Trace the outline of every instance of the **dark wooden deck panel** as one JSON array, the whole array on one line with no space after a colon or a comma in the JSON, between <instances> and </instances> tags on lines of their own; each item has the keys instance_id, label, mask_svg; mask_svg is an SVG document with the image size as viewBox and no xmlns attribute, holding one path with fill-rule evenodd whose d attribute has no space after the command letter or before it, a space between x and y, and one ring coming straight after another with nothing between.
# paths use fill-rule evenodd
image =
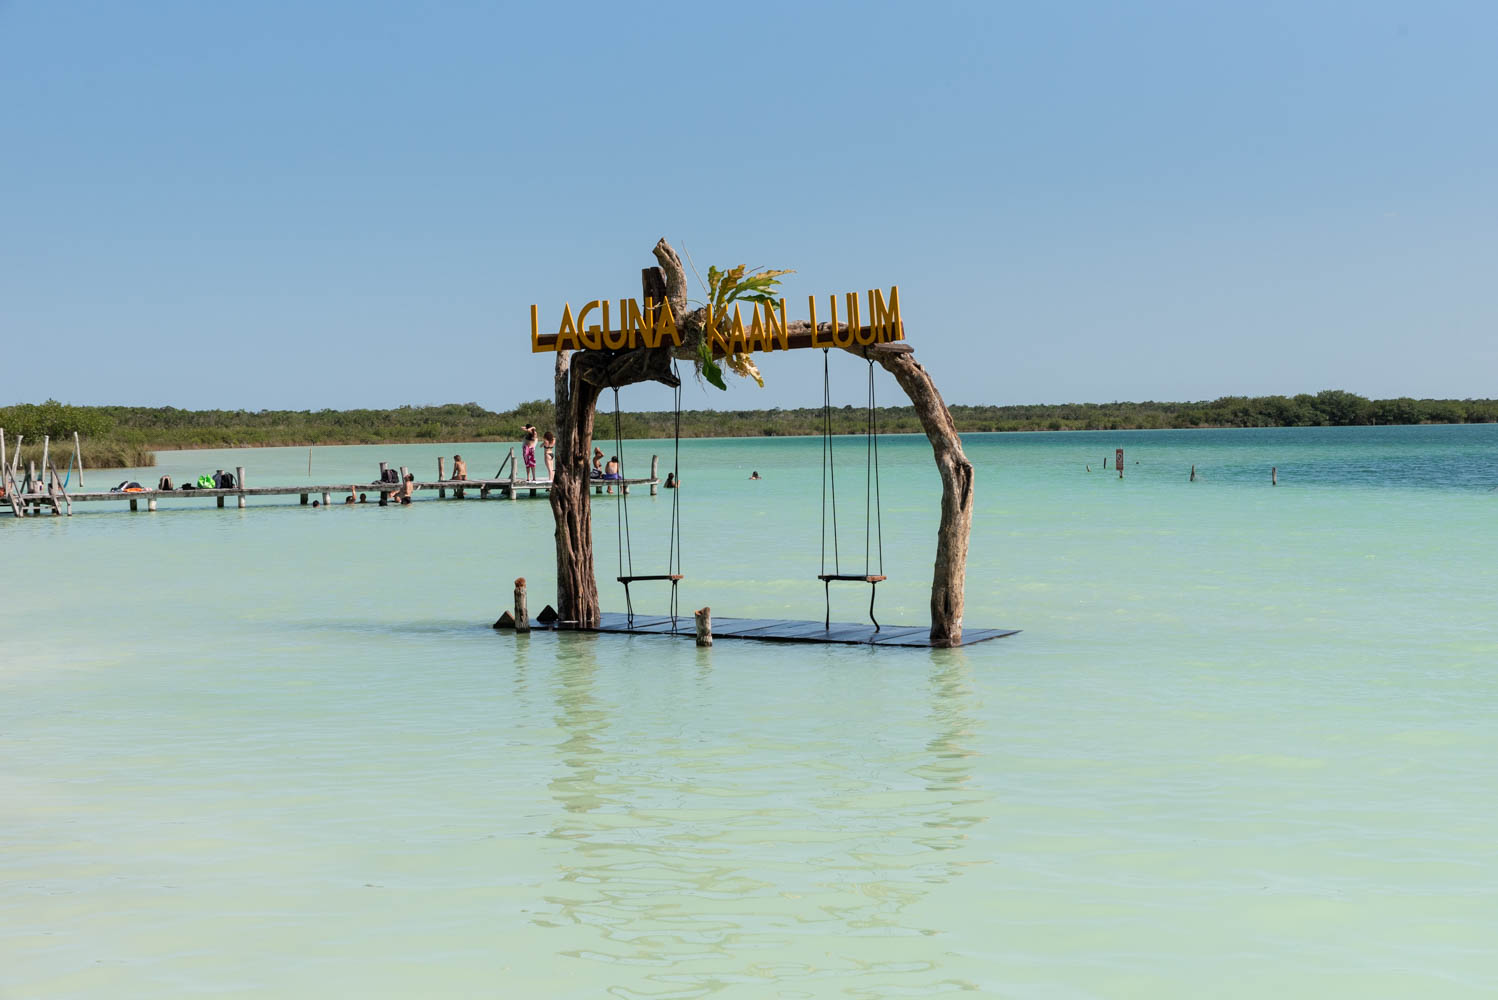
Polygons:
<instances>
[{"instance_id":1,"label":"dark wooden deck panel","mask_svg":"<svg viewBox=\"0 0 1498 1000\"><path fill-rule=\"evenodd\" d=\"M754 639L763 641L852 644L927 648L931 646L928 626L886 625L876 633L872 624L834 623L827 629L819 622L778 619L713 618L713 639ZM694 619L690 613L678 617L674 624L669 616L636 614L632 623L624 613L602 613L599 627L585 631L614 634L667 635L689 639L695 635ZM1017 629L987 628L967 628L963 634L963 646L1016 634ZM546 628L537 623L536 629Z\"/></svg>"}]
</instances>

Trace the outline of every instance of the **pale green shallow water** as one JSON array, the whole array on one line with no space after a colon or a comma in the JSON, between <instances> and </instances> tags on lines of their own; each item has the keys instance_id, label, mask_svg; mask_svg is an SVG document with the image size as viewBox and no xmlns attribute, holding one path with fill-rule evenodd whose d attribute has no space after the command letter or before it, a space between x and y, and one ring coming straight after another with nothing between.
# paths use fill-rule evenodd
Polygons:
<instances>
[{"instance_id":1,"label":"pale green shallow water","mask_svg":"<svg viewBox=\"0 0 1498 1000\"><path fill-rule=\"evenodd\" d=\"M248 511L194 503L133 515L90 504L75 518L0 523L5 590L0 617L0 997L398 996L909 997L964 991L1012 997L1484 996L1498 983L1497 736L1498 427L976 436L967 443L979 473L967 623L1025 631L956 652L720 642L711 651L660 638L496 634L487 627L524 573L537 608L552 590L551 517L544 500L319 510L258 499ZM685 608L711 604L716 615L818 617L818 440L684 443ZM885 622L923 621L939 489L924 440L884 441ZM315 449L313 481L370 478L381 457L429 473L437 454L463 450L475 474L497 466L508 445ZM306 482L306 449L166 454L151 478L245 464L253 483ZM668 502L631 497L639 569L663 559ZM848 441L841 470L848 525L862 504L860 441ZM613 577L614 507L596 507L601 577ZM839 597L834 617L857 621L864 605L855 589ZM1097 471L1118 444L1127 448L1128 478Z\"/></svg>"}]
</instances>

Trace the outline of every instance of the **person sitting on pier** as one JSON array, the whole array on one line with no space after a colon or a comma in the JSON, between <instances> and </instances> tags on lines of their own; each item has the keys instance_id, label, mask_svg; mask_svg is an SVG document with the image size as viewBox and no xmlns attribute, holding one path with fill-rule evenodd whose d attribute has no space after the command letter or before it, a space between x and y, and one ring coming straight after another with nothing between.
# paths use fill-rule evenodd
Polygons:
<instances>
[{"instance_id":1,"label":"person sitting on pier","mask_svg":"<svg viewBox=\"0 0 1498 1000\"><path fill-rule=\"evenodd\" d=\"M408 472L399 489L395 494L395 498L403 505L409 505L412 501L411 499L415 491L414 474Z\"/></svg>"},{"instance_id":2,"label":"person sitting on pier","mask_svg":"<svg viewBox=\"0 0 1498 1000\"><path fill-rule=\"evenodd\" d=\"M620 480L623 478L620 471L620 463L617 456L612 456L606 464L604 470L602 477L605 480ZM607 492L611 494L614 492L612 485L608 487Z\"/></svg>"},{"instance_id":3,"label":"person sitting on pier","mask_svg":"<svg viewBox=\"0 0 1498 1000\"><path fill-rule=\"evenodd\" d=\"M467 475L466 463L462 459L460 455L456 454L453 457L452 480L467 480Z\"/></svg>"}]
</instances>

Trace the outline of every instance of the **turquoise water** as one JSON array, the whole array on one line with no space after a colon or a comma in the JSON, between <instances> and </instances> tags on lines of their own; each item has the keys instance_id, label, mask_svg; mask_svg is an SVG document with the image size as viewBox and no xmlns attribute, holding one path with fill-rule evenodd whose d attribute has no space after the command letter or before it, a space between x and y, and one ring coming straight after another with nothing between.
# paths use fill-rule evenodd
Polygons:
<instances>
[{"instance_id":1,"label":"turquoise water","mask_svg":"<svg viewBox=\"0 0 1498 1000\"><path fill-rule=\"evenodd\" d=\"M318 509L257 498L246 511L178 500L149 515L85 504L74 518L0 522L6 598L0 605L0 997L398 996L909 997L964 991L1015 997L1489 996L1498 977L1497 736L1498 426L972 436L966 444L979 476L967 602L968 625L1023 628L1013 637L949 652L720 642L709 651L664 638L496 633L487 628L524 574L537 608L554 588L550 509L544 500ZM820 441L777 439L683 443L684 608L711 604L716 615L819 618ZM883 441L884 622L924 621L939 488L924 439ZM151 478L246 465L251 484L370 480L381 458L425 473L459 449L476 475L498 466L509 445L331 448L291 449L164 453ZM862 563L862 440L839 442L842 551ZM629 500L637 572L664 563L670 495ZM615 504L595 505L600 577L614 576ZM854 587L835 596L834 619L859 620L865 605ZM1099 468L1124 446L1126 478ZM629 443L634 464L668 444ZM622 608L622 593L603 585L605 608Z\"/></svg>"}]
</instances>

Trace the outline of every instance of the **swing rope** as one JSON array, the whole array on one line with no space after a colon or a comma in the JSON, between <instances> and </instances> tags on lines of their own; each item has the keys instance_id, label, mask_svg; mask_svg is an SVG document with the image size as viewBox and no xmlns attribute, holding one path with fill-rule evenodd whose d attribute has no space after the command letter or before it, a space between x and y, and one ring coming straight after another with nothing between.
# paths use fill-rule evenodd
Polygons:
<instances>
[{"instance_id":1,"label":"swing rope","mask_svg":"<svg viewBox=\"0 0 1498 1000\"><path fill-rule=\"evenodd\" d=\"M657 575L636 575L633 568L631 535L629 519L622 430L622 420L617 386L612 387L614 395L614 428L615 458L619 464L618 481L619 492L616 497L616 531L619 543L619 574L617 579L625 588L627 621L632 624L634 616L630 584L634 582L668 580L671 585L669 612L672 623L672 632L676 631L679 609L678 583L683 577L681 570L681 551L679 467L680 446L681 398L679 370L673 361L673 371L677 376L677 384L674 388L674 443L672 477L677 486L672 491L672 509L666 573Z\"/></svg>"},{"instance_id":2,"label":"swing rope","mask_svg":"<svg viewBox=\"0 0 1498 1000\"><path fill-rule=\"evenodd\" d=\"M829 481L831 487L834 560L834 574L840 574L840 561L838 547L837 509L835 487L835 464L831 450L832 430L830 384L828 361L830 349L824 347L824 380L822 510L821 573L826 574L825 556L826 552L828 499Z\"/></svg>"},{"instance_id":3,"label":"swing rope","mask_svg":"<svg viewBox=\"0 0 1498 1000\"><path fill-rule=\"evenodd\" d=\"M871 585L869 614L877 632L881 628L874 614L877 584L885 580L882 541L882 500L879 481L877 412L873 360L868 358L866 436L865 561L863 575L843 574L840 566L835 485L835 459L832 441L832 424L829 361L829 349L824 348L823 465L823 493L820 579L824 582L826 605L825 628L830 628L830 583L836 581L863 582ZM829 492L831 501L834 559L833 573L826 572L826 546ZM878 573L871 572L875 537L877 533Z\"/></svg>"}]
</instances>

